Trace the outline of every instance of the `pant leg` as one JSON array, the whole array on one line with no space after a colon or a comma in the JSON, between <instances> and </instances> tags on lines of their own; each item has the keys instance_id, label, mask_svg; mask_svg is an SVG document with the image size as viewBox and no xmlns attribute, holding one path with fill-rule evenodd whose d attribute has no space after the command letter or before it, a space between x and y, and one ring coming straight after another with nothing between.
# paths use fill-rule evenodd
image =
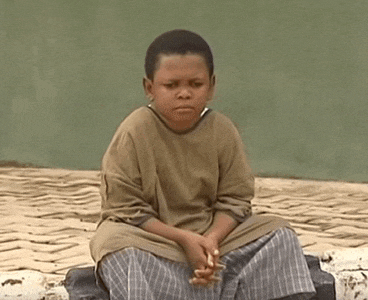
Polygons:
<instances>
[{"instance_id":1,"label":"pant leg","mask_svg":"<svg viewBox=\"0 0 368 300\"><path fill-rule=\"evenodd\" d=\"M167 299L214 300L218 299L225 300L239 299L243 300L276 299L290 296L295 297L287 299L309 299L315 291L304 256L296 236L292 230L284 228L276 231L227 254L220 259L226 265L226 269L220 273L221 282L212 287L198 287L190 285L188 281L193 272L187 264L173 262L163 258L157 257L150 253L132 248L126 249L107 255L100 263L99 273L110 293L110 299L143 299L147 300L154 299Z\"/></svg>"},{"instance_id":2,"label":"pant leg","mask_svg":"<svg viewBox=\"0 0 368 300\"><path fill-rule=\"evenodd\" d=\"M287 228L282 228L261 238L254 242L228 254L224 259L225 264L229 266L228 274L238 274L238 287L235 299L247 299L251 300L268 299L275 299L292 296L296 299L309 299L314 295L315 290L305 258L296 235L293 231ZM242 258L238 259L239 255ZM231 259L234 262L230 263Z\"/></svg>"},{"instance_id":3,"label":"pant leg","mask_svg":"<svg viewBox=\"0 0 368 300\"><path fill-rule=\"evenodd\" d=\"M188 264L174 262L154 255L148 252L132 248L128 248L108 255L101 261L98 272L105 285L109 291L111 300L125 299L130 300L152 300L156 299L165 300L179 300L183 299L194 300L220 300L219 296L221 287L220 284L205 288L191 285L189 281L193 273Z\"/></svg>"}]
</instances>

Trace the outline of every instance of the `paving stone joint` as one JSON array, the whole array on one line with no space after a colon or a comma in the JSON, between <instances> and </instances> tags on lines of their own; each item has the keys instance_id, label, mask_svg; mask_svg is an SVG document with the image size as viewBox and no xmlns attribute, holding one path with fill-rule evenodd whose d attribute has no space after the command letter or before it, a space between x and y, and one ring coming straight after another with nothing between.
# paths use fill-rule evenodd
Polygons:
<instances>
[{"instance_id":1,"label":"paving stone joint","mask_svg":"<svg viewBox=\"0 0 368 300\"><path fill-rule=\"evenodd\" d=\"M0 167L0 291L1 299L12 299L4 297L4 290L26 285L22 278L30 272L42 283L43 289L49 292L41 297L64 297L52 295L56 288L59 292L63 287L61 283L70 268L82 267L94 265L89 253L88 243L95 230L100 210L100 197L99 192L100 176L99 171L89 171L35 168ZM253 212L259 214L271 214L283 217L289 221L295 230L305 253L320 257L323 266L337 277L337 288L353 291L354 295L350 299L368 299L367 293L358 289L362 286L367 290L367 274L368 225L368 184L358 183L303 180L279 178L264 178L256 177L256 195L253 201ZM344 269L335 269L345 262L350 265ZM356 260L347 259L356 255ZM345 297L351 296L344 290ZM39 274L43 279L39 278L34 274ZM22 277L17 277L18 272Z\"/></svg>"}]
</instances>

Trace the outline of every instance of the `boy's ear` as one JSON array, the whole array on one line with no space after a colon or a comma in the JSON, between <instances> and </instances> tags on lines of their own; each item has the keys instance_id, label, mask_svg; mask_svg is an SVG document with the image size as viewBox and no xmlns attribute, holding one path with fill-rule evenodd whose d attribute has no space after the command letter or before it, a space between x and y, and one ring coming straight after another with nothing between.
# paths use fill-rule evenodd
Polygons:
<instances>
[{"instance_id":1,"label":"boy's ear","mask_svg":"<svg viewBox=\"0 0 368 300\"><path fill-rule=\"evenodd\" d=\"M214 73L211 78L211 84L212 88L214 88L216 84L216 76Z\"/></svg>"},{"instance_id":2,"label":"boy's ear","mask_svg":"<svg viewBox=\"0 0 368 300\"><path fill-rule=\"evenodd\" d=\"M216 75L215 77L214 73L210 79L210 91L209 95L208 102L211 102L214 96L216 83Z\"/></svg>"},{"instance_id":3,"label":"boy's ear","mask_svg":"<svg viewBox=\"0 0 368 300\"><path fill-rule=\"evenodd\" d=\"M143 80L143 86L146 97L149 99L153 98L152 91L152 81L146 77L144 77Z\"/></svg>"}]
</instances>

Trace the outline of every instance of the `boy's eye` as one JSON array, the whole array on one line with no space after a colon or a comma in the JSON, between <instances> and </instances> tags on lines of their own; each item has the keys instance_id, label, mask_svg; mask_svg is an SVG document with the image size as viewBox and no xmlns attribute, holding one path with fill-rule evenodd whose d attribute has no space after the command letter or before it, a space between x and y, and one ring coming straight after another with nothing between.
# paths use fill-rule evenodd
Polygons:
<instances>
[{"instance_id":1,"label":"boy's eye","mask_svg":"<svg viewBox=\"0 0 368 300\"><path fill-rule=\"evenodd\" d=\"M164 85L165 87L171 89L169 88L173 88L177 85L176 84L172 82L170 83L165 83Z\"/></svg>"},{"instance_id":2,"label":"boy's eye","mask_svg":"<svg viewBox=\"0 0 368 300\"><path fill-rule=\"evenodd\" d=\"M201 82L194 82L192 85L195 87L200 87L204 84Z\"/></svg>"},{"instance_id":3,"label":"boy's eye","mask_svg":"<svg viewBox=\"0 0 368 300\"><path fill-rule=\"evenodd\" d=\"M172 89L177 87L178 85L179 87L179 83L175 82L170 82L168 83L162 83L164 84L162 85L168 89ZM202 86L203 84L202 82L192 81L194 82L190 82L189 85L194 88L198 88Z\"/></svg>"}]
</instances>

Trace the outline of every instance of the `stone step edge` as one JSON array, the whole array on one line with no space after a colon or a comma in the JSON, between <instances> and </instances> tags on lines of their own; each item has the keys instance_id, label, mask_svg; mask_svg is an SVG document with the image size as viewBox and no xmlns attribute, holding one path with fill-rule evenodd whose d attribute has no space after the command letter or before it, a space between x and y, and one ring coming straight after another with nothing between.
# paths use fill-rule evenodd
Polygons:
<instances>
[{"instance_id":1,"label":"stone step edge","mask_svg":"<svg viewBox=\"0 0 368 300\"><path fill-rule=\"evenodd\" d=\"M64 286L64 276L60 275L52 275L44 274L40 272L31 270L20 270L22 271L0 272L0 299L19 300L69 300L69 295Z\"/></svg>"},{"instance_id":2,"label":"stone step edge","mask_svg":"<svg viewBox=\"0 0 368 300\"><path fill-rule=\"evenodd\" d=\"M354 248L356 249L332 250L318 253L304 252L307 255L311 255L319 257L321 265L321 269L333 275L335 279L336 300L364 300L368 299L368 248Z\"/></svg>"},{"instance_id":3,"label":"stone step edge","mask_svg":"<svg viewBox=\"0 0 368 300\"><path fill-rule=\"evenodd\" d=\"M368 248L357 248L359 249L337 250L330 250L322 253L304 252L305 255L312 255L320 258L321 269L333 275L335 279L336 296L336 300L361 300L368 299ZM65 277L61 275L50 275L30 270L21 270L23 271L0 272L0 299L39 300L39 299L50 300L68 300L69 296L64 286L63 282Z\"/></svg>"}]
</instances>

